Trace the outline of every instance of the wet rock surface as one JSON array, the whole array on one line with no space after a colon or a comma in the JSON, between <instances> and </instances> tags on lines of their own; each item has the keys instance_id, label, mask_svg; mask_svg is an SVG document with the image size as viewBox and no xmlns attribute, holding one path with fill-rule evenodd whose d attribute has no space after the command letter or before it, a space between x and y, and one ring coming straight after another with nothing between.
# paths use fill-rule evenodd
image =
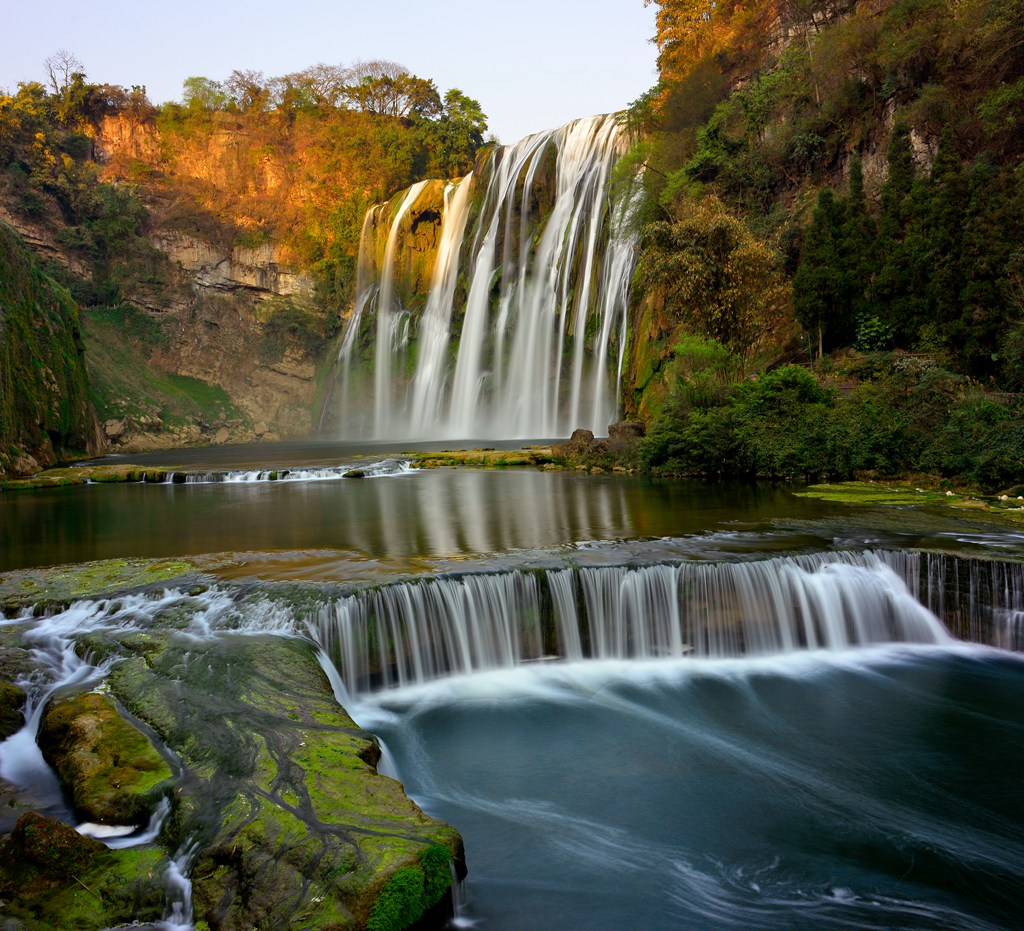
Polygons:
<instances>
[{"instance_id":1,"label":"wet rock surface","mask_svg":"<svg viewBox=\"0 0 1024 931\"><path fill-rule=\"evenodd\" d=\"M147 737L121 717L114 703L105 694L89 693L51 703L43 716L37 740L46 759L54 768L77 813L83 820L111 825L142 825L148 820L159 797L169 790L173 772Z\"/></svg>"}]
</instances>

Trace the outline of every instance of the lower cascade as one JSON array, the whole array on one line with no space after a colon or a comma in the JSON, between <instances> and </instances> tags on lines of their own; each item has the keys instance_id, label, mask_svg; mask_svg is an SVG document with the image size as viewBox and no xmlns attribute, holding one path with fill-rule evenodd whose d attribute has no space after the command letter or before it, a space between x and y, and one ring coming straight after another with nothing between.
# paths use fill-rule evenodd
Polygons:
<instances>
[{"instance_id":1,"label":"lower cascade","mask_svg":"<svg viewBox=\"0 0 1024 931\"><path fill-rule=\"evenodd\" d=\"M393 585L327 602L314 611L308 621L311 633L337 667L349 692L416 685L445 675L469 673L552 659L568 661L646 659L688 656L711 659L777 654L803 650L833 650L897 642L940 644L952 639L940 620L915 597L920 567L916 555L895 553L840 553L786 557L746 563L663 565L522 571Z\"/></svg>"},{"instance_id":2,"label":"lower cascade","mask_svg":"<svg viewBox=\"0 0 1024 931\"><path fill-rule=\"evenodd\" d=\"M628 220L636 188L613 192L610 172L627 145L614 114L578 120L552 131L531 135L512 146L498 147L478 163L476 171L456 182L420 182L369 213L363 226L355 308L343 336L334 395L340 410L340 433L345 438L406 439L552 437L582 426L600 433L616 418L618 384L624 356L628 286L634 264L634 240Z\"/></svg>"}]
</instances>

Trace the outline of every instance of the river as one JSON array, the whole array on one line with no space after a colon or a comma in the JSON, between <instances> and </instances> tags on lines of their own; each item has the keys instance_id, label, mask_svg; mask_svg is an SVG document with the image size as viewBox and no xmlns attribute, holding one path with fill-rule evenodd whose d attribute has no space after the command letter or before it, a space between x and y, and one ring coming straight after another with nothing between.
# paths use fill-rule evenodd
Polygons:
<instances>
[{"instance_id":1,"label":"river","mask_svg":"<svg viewBox=\"0 0 1024 931\"><path fill-rule=\"evenodd\" d=\"M217 598L299 580L326 594L293 634L316 638L341 675L347 709L386 743L388 764L425 809L463 832L469 869L457 924L485 928L669 928L746 927L1009 928L1024 916L1024 796L1019 792L1024 745L1024 610L1024 534L983 514L949 509L857 507L800 497L789 487L678 482L528 469L414 471L405 467L401 448L338 448L320 443L152 454L150 460L190 473L190 483L92 485L0 495L0 571L128 556L202 556L217 579ZM389 632L378 640L408 644L394 656L362 655L344 639L362 623ZM353 467L369 477L342 478Z\"/></svg>"}]
</instances>

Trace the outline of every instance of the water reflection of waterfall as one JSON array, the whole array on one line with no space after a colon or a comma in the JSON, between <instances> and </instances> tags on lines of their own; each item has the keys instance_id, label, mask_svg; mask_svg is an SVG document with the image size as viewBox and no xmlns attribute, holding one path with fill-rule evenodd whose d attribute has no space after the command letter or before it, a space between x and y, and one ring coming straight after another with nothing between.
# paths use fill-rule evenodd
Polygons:
<instances>
[{"instance_id":1,"label":"water reflection of waterfall","mask_svg":"<svg viewBox=\"0 0 1024 931\"><path fill-rule=\"evenodd\" d=\"M401 306L396 257L415 229L414 207L424 190L423 182L404 192L396 208L376 207L364 226L356 304L342 340L339 369L342 436L386 438L559 436L580 425L602 433L616 414L634 244L628 225L633 192L610 197L609 176L627 143L613 115L583 119L495 150L477 173L447 185L436 257L423 310ZM380 223L387 228L386 243L373 275L369 241ZM375 311L376 326L366 327L365 316ZM373 423L366 420L372 390ZM359 346L361 335L373 345Z\"/></svg>"}]
</instances>

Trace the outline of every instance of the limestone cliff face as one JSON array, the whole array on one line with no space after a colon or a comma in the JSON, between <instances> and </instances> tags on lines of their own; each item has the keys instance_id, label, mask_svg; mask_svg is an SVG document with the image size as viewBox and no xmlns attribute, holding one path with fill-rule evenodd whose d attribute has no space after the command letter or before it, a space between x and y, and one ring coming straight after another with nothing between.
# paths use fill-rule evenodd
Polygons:
<instances>
[{"instance_id":1,"label":"limestone cliff face","mask_svg":"<svg viewBox=\"0 0 1024 931\"><path fill-rule=\"evenodd\" d=\"M181 266L196 288L222 292L248 291L255 299L266 299L272 296L308 298L313 294L314 283L310 275L283 261L280 247L270 243L251 248L239 246L227 247L178 231L158 228L151 233L150 240L155 247Z\"/></svg>"},{"instance_id":2,"label":"limestone cliff face","mask_svg":"<svg viewBox=\"0 0 1024 931\"><path fill-rule=\"evenodd\" d=\"M77 306L66 290L41 271L21 239L10 226L0 221L0 473L29 474L60 459L99 453L102 444L89 396L89 386Z\"/></svg>"},{"instance_id":3,"label":"limestone cliff face","mask_svg":"<svg viewBox=\"0 0 1024 931\"><path fill-rule=\"evenodd\" d=\"M302 181L291 177L266 146L258 146L236 115L214 112L208 132L189 137L163 133L152 119L126 112L103 118L95 128L93 152L106 182L129 183L150 209L144 237L165 258L162 287L130 294L131 301L156 319L167 338L154 345L139 347L157 370L198 379L224 389L243 421L201 422L182 431L165 429L153 410L132 409L131 388L124 388L118 410L110 415L108 436L116 444L127 448L298 435L310 432L315 386L316 351L293 324L305 315L313 326L319 314L312 276L298 266L294 251L262 223L270 199L279 205L285 226L289 209L309 194ZM278 326L277 319L285 308L293 325Z\"/></svg>"}]
</instances>

